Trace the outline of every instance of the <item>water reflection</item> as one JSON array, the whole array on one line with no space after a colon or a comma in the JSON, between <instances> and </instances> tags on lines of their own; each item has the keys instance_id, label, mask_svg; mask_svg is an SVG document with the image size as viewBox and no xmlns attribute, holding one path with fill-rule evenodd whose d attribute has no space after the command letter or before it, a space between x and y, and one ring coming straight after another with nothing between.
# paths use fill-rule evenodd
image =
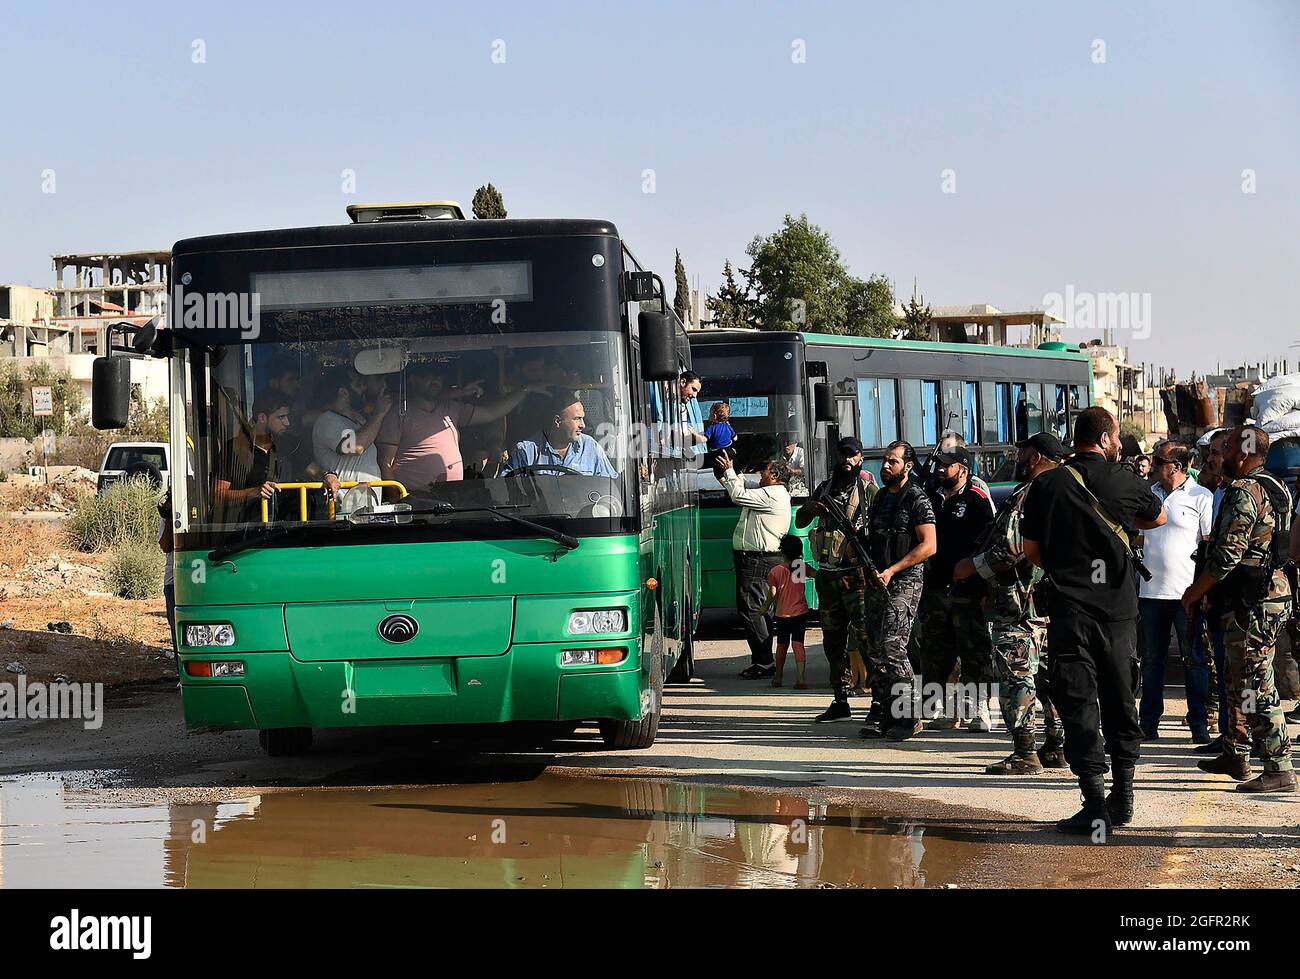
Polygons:
<instances>
[{"instance_id":1,"label":"water reflection","mask_svg":"<svg viewBox=\"0 0 1300 979\"><path fill-rule=\"evenodd\" d=\"M65 783L66 773L0 781L0 886L345 887L435 886L440 887L921 887L947 883L980 854L977 843L925 836L925 825L852 807L814 802L794 795L728 789L667 781L587 779L544 774L530 781L395 789L350 788L279 792L209 804L132 805L113 790Z\"/></svg>"}]
</instances>

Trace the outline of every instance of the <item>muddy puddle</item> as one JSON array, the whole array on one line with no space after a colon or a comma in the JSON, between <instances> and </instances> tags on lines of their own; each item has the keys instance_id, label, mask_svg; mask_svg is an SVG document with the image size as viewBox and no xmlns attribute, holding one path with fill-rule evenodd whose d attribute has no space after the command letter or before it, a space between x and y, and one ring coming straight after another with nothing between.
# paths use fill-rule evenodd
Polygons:
<instances>
[{"instance_id":1,"label":"muddy puddle","mask_svg":"<svg viewBox=\"0 0 1300 979\"><path fill-rule=\"evenodd\" d=\"M800 797L654 780L589 779L547 774L523 781L392 789L316 789L237 797L215 804L143 804L124 801L104 773L62 773L0 779L0 887L433 887L547 888L790 887L920 887L941 885L955 879L983 847L928 833L924 824Z\"/></svg>"}]
</instances>

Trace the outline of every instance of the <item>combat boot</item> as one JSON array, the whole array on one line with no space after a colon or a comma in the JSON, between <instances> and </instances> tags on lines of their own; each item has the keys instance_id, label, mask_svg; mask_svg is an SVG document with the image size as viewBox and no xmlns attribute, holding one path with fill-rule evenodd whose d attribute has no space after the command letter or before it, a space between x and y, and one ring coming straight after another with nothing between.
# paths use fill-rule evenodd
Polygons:
<instances>
[{"instance_id":1,"label":"combat boot","mask_svg":"<svg viewBox=\"0 0 1300 979\"><path fill-rule=\"evenodd\" d=\"M1055 824L1058 832L1071 835L1096 836L1100 830L1100 842L1104 843L1108 841L1113 825L1106 803L1104 778L1100 775L1080 777L1079 781L1083 802L1082 809L1067 819L1060 820Z\"/></svg>"},{"instance_id":2,"label":"combat boot","mask_svg":"<svg viewBox=\"0 0 1300 979\"><path fill-rule=\"evenodd\" d=\"M1038 750L1037 754L1040 762L1044 768L1057 769L1063 769L1068 767L1064 754L1063 745L1063 731L1059 728L1049 728L1046 733L1045 742Z\"/></svg>"},{"instance_id":3,"label":"combat boot","mask_svg":"<svg viewBox=\"0 0 1300 979\"><path fill-rule=\"evenodd\" d=\"M1295 792L1297 788L1297 781L1293 770L1266 772L1236 786L1236 791L1249 793L1272 792Z\"/></svg>"},{"instance_id":4,"label":"combat boot","mask_svg":"<svg viewBox=\"0 0 1300 979\"><path fill-rule=\"evenodd\" d=\"M874 699L868 711L864 725L858 732L858 736L863 739L876 739L884 737L884 727L883 722L885 711L883 700Z\"/></svg>"},{"instance_id":5,"label":"combat boot","mask_svg":"<svg viewBox=\"0 0 1300 979\"><path fill-rule=\"evenodd\" d=\"M995 775L1031 775L1040 774L1043 770L1043 766L1035 750L1035 743L1033 731L1013 732L1014 751L1004 759L986 767L985 773Z\"/></svg>"},{"instance_id":6,"label":"combat boot","mask_svg":"<svg viewBox=\"0 0 1300 979\"><path fill-rule=\"evenodd\" d=\"M1114 763L1112 771L1112 789L1106 800L1106 805L1114 826L1124 826L1132 821L1134 806L1134 783L1135 767L1133 763Z\"/></svg>"},{"instance_id":7,"label":"combat boot","mask_svg":"<svg viewBox=\"0 0 1300 979\"><path fill-rule=\"evenodd\" d=\"M889 699L883 722L886 738L891 741L898 742L907 740L927 727L920 718L920 701L906 694L902 697L893 697Z\"/></svg>"},{"instance_id":8,"label":"combat boot","mask_svg":"<svg viewBox=\"0 0 1300 979\"><path fill-rule=\"evenodd\" d=\"M1216 757L1206 758L1198 762L1198 768L1208 773L1228 775L1238 781L1244 781L1251 777L1251 767L1249 759L1234 752L1226 752Z\"/></svg>"}]
</instances>

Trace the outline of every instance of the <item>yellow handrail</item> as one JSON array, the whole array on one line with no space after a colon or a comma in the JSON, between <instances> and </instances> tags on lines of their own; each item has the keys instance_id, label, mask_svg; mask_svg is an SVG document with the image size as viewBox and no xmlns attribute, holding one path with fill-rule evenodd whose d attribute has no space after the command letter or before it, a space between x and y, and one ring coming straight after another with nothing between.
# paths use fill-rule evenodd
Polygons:
<instances>
[{"instance_id":1,"label":"yellow handrail","mask_svg":"<svg viewBox=\"0 0 1300 979\"><path fill-rule=\"evenodd\" d=\"M307 522L307 491L311 489L318 490L324 487L324 482L275 482L276 488L282 490L298 490L300 502L300 520ZM394 480L369 480L365 481L340 481L339 489L349 489L363 483L375 487L396 487L399 492L399 500L409 495L402 482ZM263 496L261 500L261 519L263 523L269 522L269 500ZM333 520L335 501L332 495L329 500L328 509L328 518Z\"/></svg>"}]
</instances>

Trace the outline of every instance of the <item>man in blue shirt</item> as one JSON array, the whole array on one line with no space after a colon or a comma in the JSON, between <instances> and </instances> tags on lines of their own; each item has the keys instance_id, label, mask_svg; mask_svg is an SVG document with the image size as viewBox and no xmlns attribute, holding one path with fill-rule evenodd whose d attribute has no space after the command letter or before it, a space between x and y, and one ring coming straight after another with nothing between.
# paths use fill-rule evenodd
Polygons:
<instances>
[{"instance_id":1,"label":"man in blue shirt","mask_svg":"<svg viewBox=\"0 0 1300 979\"><path fill-rule=\"evenodd\" d=\"M695 372L686 369L679 377L676 388L676 397L667 408L662 405L657 385L650 385L650 408L653 425L650 430L650 448L652 456L665 457L679 457L696 462L704 454L707 439L703 433L704 425L698 400L702 382ZM665 437L667 433L661 430L670 426L677 429L677 435Z\"/></svg>"},{"instance_id":2,"label":"man in blue shirt","mask_svg":"<svg viewBox=\"0 0 1300 979\"><path fill-rule=\"evenodd\" d=\"M555 469L555 475L566 475L565 468L581 474L615 478L617 474L604 451L594 438L585 434L585 412L581 402L571 390L560 394L552 403L550 421L535 437L521 439L510 453L501 473L502 477L531 465L564 467ZM546 469L538 469L545 475Z\"/></svg>"}]
</instances>

